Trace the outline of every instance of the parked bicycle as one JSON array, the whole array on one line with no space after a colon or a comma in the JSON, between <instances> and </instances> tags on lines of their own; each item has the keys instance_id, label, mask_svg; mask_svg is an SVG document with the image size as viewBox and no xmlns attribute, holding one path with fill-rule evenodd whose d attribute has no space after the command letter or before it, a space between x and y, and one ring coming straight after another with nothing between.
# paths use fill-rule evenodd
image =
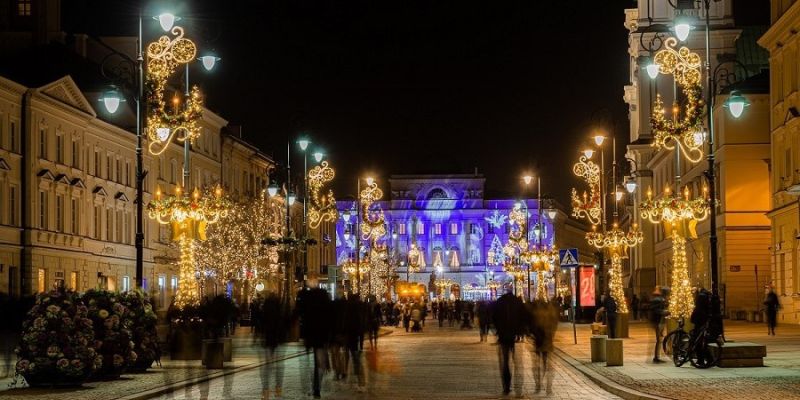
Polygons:
<instances>
[{"instance_id":1,"label":"parked bicycle","mask_svg":"<svg viewBox=\"0 0 800 400\"><path fill-rule=\"evenodd\" d=\"M662 348L665 354L670 355L675 366L680 367L684 365L687 361L696 368L703 369L709 368L717 365L720 350L715 351L710 344L716 343L719 350L723 345L722 335L715 335L709 327L709 321L705 322L702 326L697 326L688 333L684 328L684 322L681 318L678 322L678 328L666 335L662 344Z\"/></svg>"}]
</instances>

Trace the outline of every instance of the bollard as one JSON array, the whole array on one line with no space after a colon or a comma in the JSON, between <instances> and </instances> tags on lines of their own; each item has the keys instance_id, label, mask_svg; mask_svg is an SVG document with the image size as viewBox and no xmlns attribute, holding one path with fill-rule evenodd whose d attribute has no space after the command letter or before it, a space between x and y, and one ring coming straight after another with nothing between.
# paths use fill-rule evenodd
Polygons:
<instances>
[{"instance_id":1,"label":"bollard","mask_svg":"<svg viewBox=\"0 0 800 400\"><path fill-rule=\"evenodd\" d=\"M606 347L607 335L593 335L590 339L591 362L602 362L606 361Z\"/></svg>"},{"instance_id":2,"label":"bollard","mask_svg":"<svg viewBox=\"0 0 800 400\"><path fill-rule=\"evenodd\" d=\"M609 339L605 341L606 347L606 366L623 366L623 339Z\"/></svg>"}]
</instances>

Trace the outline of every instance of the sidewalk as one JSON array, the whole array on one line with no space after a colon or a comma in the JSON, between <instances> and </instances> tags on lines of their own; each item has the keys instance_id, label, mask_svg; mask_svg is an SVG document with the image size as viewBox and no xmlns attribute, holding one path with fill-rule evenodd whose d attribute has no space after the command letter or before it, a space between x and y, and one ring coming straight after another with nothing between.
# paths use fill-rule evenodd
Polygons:
<instances>
[{"instance_id":1,"label":"sidewalk","mask_svg":"<svg viewBox=\"0 0 800 400\"><path fill-rule=\"evenodd\" d=\"M633 390L627 398L637 398L636 391L652 395L656 398L696 399L745 398L749 400L784 398L796 398L800 393L800 326L781 325L776 329L778 336L767 336L765 324L725 320L726 340L731 341L760 343L767 345L767 356L764 360L765 368L712 368L704 370L694 368L688 364L680 368L675 367L669 358L662 356L665 363L653 365L654 335L649 324L642 322L632 322L630 326L630 338L624 340L624 367L606 367L604 363L591 363L589 339L591 334L589 325L577 325L577 345L573 344L572 324L561 323L555 342L562 355L570 361L574 360L578 368L586 374L596 374L606 380Z\"/></svg>"},{"instance_id":2,"label":"sidewalk","mask_svg":"<svg viewBox=\"0 0 800 400\"><path fill-rule=\"evenodd\" d=\"M233 339L233 362L226 362L223 370L208 370L198 361L171 361L168 356L162 358L162 368L155 367L142 374L125 374L118 380L89 382L80 387L74 388L8 388L11 378L0 380L0 398L9 398L53 400L63 400L64 396L89 400L135 398L140 394L156 391L162 388L172 387L187 382L194 382L256 367L270 360L264 358L264 353L259 344L253 342L249 328L239 328ZM299 343L291 343L279 348L276 359L291 357L305 353L305 348Z\"/></svg>"}]
</instances>

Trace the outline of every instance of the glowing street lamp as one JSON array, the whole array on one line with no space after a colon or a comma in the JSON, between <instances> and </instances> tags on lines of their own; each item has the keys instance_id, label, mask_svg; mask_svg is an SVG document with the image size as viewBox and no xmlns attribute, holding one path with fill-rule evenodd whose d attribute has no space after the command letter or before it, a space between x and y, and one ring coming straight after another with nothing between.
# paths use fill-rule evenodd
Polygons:
<instances>
[{"instance_id":1,"label":"glowing street lamp","mask_svg":"<svg viewBox=\"0 0 800 400\"><path fill-rule=\"evenodd\" d=\"M305 151L310 143L311 143L311 141L307 139L301 139L297 141L302 151Z\"/></svg>"},{"instance_id":2,"label":"glowing street lamp","mask_svg":"<svg viewBox=\"0 0 800 400\"><path fill-rule=\"evenodd\" d=\"M593 137L594 141L597 146L602 146L606 138L604 136L600 135L597 135Z\"/></svg>"},{"instance_id":3,"label":"glowing street lamp","mask_svg":"<svg viewBox=\"0 0 800 400\"><path fill-rule=\"evenodd\" d=\"M270 197L273 197L277 195L279 188L277 184L273 182L268 186L267 191Z\"/></svg>"},{"instance_id":4,"label":"glowing street lamp","mask_svg":"<svg viewBox=\"0 0 800 400\"><path fill-rule=\"evenodd\" d=\"M655 63L651 62L645 67L648 76L652 79L656 79L659 73L660 69L659 65Z\"/></svg>"},{"instance_id":5,"label":"glowing street lamp","mask_svg":"<svg viewBox=\"0 0 800 400\"><path fill-rule=\"evenodd\" d=\"M117 90L111 90L106 92L100 100L103 104L105 108L110 114L114 114L118 110L120 103L125 102L125 99L121 97Z\"/></svg>"},{"instance_id":6,"label":"glowing street lamp","mask_svg":"<svg viewBox=\"0 0 800 400\"><path fill-rule=\"evenodd\" d=\"M529 175L525 175L524 177L523 175L523 180L526 185L530 184L532 180L533 177Z\"/></svg>"},{"instance_id":7,"label":"glowing street lamp","mask_svg":"<svg viewBox=\"0 0 800 400\"><path fill-rule=\"evenodd\" d=\"M732 91L729 97L724 104L724 107L729 109L730 112L734 118L739 118L742 114L745 108L751 105L751 103L745 97L741 95L739 91Z\"/></svg>"},{"instance_id":8,"label":"glowing street lamp","mask_svg":"<svg viewBox=\"0 0 800 400\"><path fill-rule=\"evenodd\" d=\"M689 36L690 32L693 28L692 23L692 18L686 15L679 15L675 17L674 22L673 29L678 39L682 42L686 40Z\"/></svg>"},{"instance_id":9,"label":"glowing street lamp","mask_svg":"<svg viewBox=\"0 0 800 400\"><path fill-rule=\"evenodd\" d=\"M321 162L324 156L324 153L320 151L318 151L313 153L313 156L316 162Z\"/></svg>"},{"instance_id":10,"label":"glowing street lamp","mask_svg":"<svg viewBox=\"0 0 800 400\"><path fill-rule=\"evenodd\" d=\"M592 149L584 149L582 153L587 159L591 159L593 156L595 151Z\"/></svg>"},{"instance_id":11,"label":"glowing street lamp","mask_svg":"<svg viewBox=\"0 0 800 400\"><path fill-rule=\"evenodd\" d=\"M295 203L296 199L296 195L293 190L288 193L287 199L288 197L288 202L289 206L291 206Z\"/></svg>"},{"instance_id":12,"label":"glowing street lamp","mask_svg":"<svg viewBox=\"0 0 800 400\"><path fill-rule=\"evenodd\" d=\"M221 60L222 59L213 55L206 55L204 56L198 58L198 59L206 70L210 71L215 67L217 62Z\"/></svg>"},{"instance_id":13,"label":"glowing street lamp","mask_svg":"<svg viewBox=\"0 0 800 400\"><path fill-rule=\"evenodd\" d=\"M173 14L169 13L163 13L154 18L159 22L159 23L163 31L167 32L171 30L174 25L174 23L181 19Z\"/></svg>"},{"instance_id":14,"label":"glowing street lamp","mask_svg":"<svg viewBox=\"0 0 800 400\"><path fill-rule=\"evenodd\" d=\"M637 184L634 178L633 177L629 177L626 181L625 183L625 187L628 192L628 193L633 194L637 188Z\"/></svg>"}]
</instances>

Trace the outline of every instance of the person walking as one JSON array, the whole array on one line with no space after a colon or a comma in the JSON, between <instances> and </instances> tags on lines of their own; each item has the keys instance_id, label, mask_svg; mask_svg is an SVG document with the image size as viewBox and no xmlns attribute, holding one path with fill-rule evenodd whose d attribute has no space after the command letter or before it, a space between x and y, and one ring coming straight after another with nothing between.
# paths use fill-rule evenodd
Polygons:
<instances>
[{"instance_id":1,"label":"person walking","mask_svg":"<svg viewBox=\"0 0 800 400\"><path fill-rule=\"evenodd\" d=\"M775 329L777 322L777 312L780 307L779 299L771 286L767 291L765 298L764 304L766 309L767 323L768 327L768 335L775 336Z\"/></svg>"},{"instance_id":2,"label":"person walking","mask_svg":"<svg viewBox=\"0 0 800 400\"><path fill-rule=\"evenodd\" d=\"M659 357L661 345L664 333L666 308L667 304L662 289L657 286L652 295L649 305L649 318L655 334L655 346L653 363L660 363L664 362Z\"/></svg>"},{"instance_id":3,"label":"person walking","mask_svg":"<svg viewBox=\"0 0 800 400\"><path fill-rule=\"evenodd\" d=\"M549 367L549 354L554 348L553 343L556 330L558 326L559 314L559 305L538 300L529 307L531 314L530 333L535 343L534 368L535 390L538 394L544 384L547 395L552 394L552 373Z\"/></svg>"},{"instance_id":4,"label":"person walking","mask_svg":"<svg viewBox=\"0 0 800 400\"><path fill-rule=\"evenodd\" d=\"M321 375L320 366L324 370L328 367L327 346L330 336L332 323L331 319L332 309L330 297L327 291L323 289L315 288L301 290L297 299L297 312L300 318L302 338L307 349L313 350L313 398L320 398L320 387Z\"/></svg>"},{"instance_id":5,"label":"person walking","mask_svg":"<svg viewBox=\"0 0 800 400\"><path fill-rule=\"evenodd\" d=\"M447 303L443 302L441 302L439 306L438 313L439 328L443 327L444 322L447 316Z\"/></svg>"},{"instance_id":6,"label":"person walking","mask_svg":"<svg viewBox=\"0 0 800 400\"><path fill-rule=\"evenodd\" d=\"M477 314L480 333L480 342L486 342L489 330L489 308L488 304L484 301L479 301L476 306L477 310Z\"/></svg>"},{"instance_id":7,"label":"person walking","mask_svg":"<svg viewBox=\"0 0 800 400\"><path fill-rule=\"evenodd\" d=\"M511 383L510 359L514 356L515 346L517 336L523 333L523 328L525 324L524 320L526 312L523 304L519 298L510 293L506 293L499 298L495 303L492 312L499 348L500 370L501 370L503 395L507 395L510 393Z\"/></svg>"},{"instance_id":8,"label":"person walking","mask_svg":"<svg viewBox=\"0 0 800 400\"><path fill-rule=\"evenodd\" d=\"M640 301L636 294L633 294L631 300L630 307L632 311L633 315L633 320L638 320L639 318L639 311Z\"/></svg>"}]
</instances>

